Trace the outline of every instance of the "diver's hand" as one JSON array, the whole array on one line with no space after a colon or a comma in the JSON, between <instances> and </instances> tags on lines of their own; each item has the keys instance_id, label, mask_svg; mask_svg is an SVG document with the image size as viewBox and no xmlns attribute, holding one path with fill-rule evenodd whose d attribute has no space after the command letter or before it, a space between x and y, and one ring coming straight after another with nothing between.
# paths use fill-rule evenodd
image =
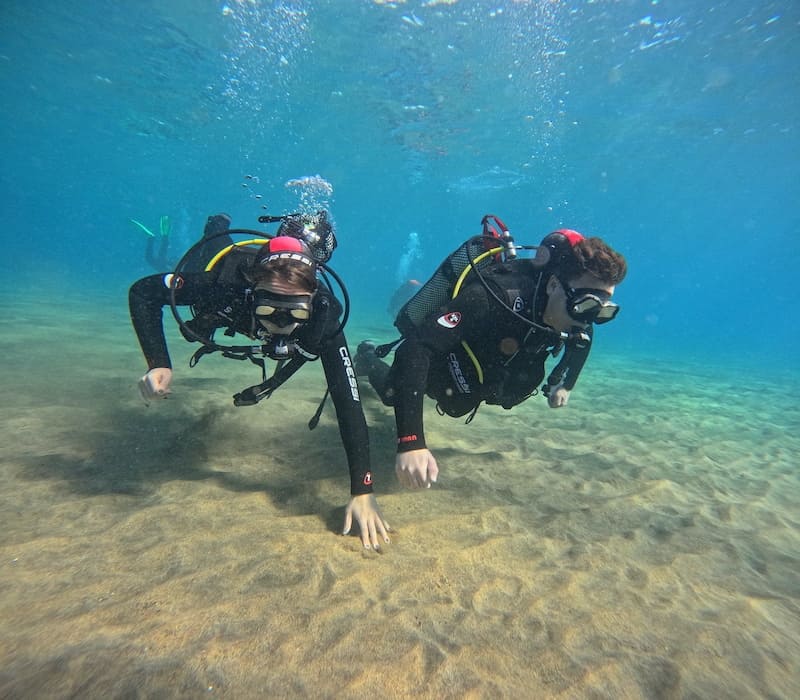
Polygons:
<instances>
[{"instance_id":1,"label":"diver's hand","mask_svg":"<svg viewBox=\"0 0 800 700\"><path fill-rule=\"evenodd\" d=\"M387 533L392 530L388 523L384 520L373 493L352 496L347 507L342 535L349 535L354 517L358 525L363 546L367 549L380 550L379 538L388 544L390 540Z\"/></svg>"},{"instance_id":2,"label":"diver's hand","mask_svg":"<svg viewBox=\"0 0 800 700\"><path fill-rule=\"evenodd\" d=\"M153 368L144 375L140 380L138 384L140 393L145 402L149 404L153 399L164 399L171 393L170 386L172 378L172 370L168 368Z\"/></svg>"},{"instance_id":3,"label":"diver's hand","mask_svg":"<svg viewBox=\"0 0 800 700\"><path fill-rule=\"evenodd\" d=\"M437 481L439 471L437 463L431 452L427 448L398 453L396 457L395 471L402 486L412 489L425 488L430 488L432 483Z\"/></svg>"},{"instance_id":4,"label":"diver's hand","mask_svg":"<svg viewBox=\"0 0 800 700\"><path fill-rule=\"evenodd\" d=\"M558 385L551 388L548 397L548 405L552 408L556 408L566 406L568 402L570 394L570 391L563 388L563 386Z\"/></svg>"}]
</instances>

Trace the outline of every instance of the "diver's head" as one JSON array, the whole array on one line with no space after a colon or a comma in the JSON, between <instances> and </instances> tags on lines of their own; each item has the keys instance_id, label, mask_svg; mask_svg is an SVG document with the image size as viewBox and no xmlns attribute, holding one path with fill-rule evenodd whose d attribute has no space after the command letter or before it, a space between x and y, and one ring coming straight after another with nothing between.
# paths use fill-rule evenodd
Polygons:
<instances>
[{"instance_id":1,"label":"diver's head","mask_svg":"<svg viewBox=\"0 0 800 700\"><path fill-rule=\"evenodd\" d=\"M307 245L297 238L286 236L277 236L262 247L256 257L257 263L252 278L254 293L254 314L259 324L271 334L288 336L310 320L313 309L313 300L318 285L316 264Z\"/></svg>"},{"instance_id":2,"label":"diver's head","mask_svg":"<svg viewBox=\"0 0 800 700\"><path fill-rule=\"evenodd\" d=\"M328 211L320 210L313 214L293 214L285 216L277 232L277 236L287 236L300 239L308 246L311 256L316 262L323 263L328 261L337 245L333 224L329 218Z\"/></svg>"},{"instance_id":3,"label":"diver's head","mask_svg":"<svg viewBox=\"0 0 800 700\"><path fill-rule=\"evenodd\" d=\"M540 285L545 285L544 306L540 305L542 321L558 331L565 331L576 326L584 327L590 323L605 323L614 319L620 307L610 301L616 286L626 276L627 266L624 257L609 247L602 239L595 237L586 238L575 230L562 229L547 235L540 245L534 262L541 270Z\"/></svg>"}]
</instances>

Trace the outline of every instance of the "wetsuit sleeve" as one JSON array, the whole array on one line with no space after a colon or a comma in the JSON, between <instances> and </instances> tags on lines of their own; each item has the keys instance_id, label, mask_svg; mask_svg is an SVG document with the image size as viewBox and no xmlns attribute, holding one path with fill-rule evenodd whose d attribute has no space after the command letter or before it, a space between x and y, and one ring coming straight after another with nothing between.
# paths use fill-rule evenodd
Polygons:
<instances>
[{"instance_id":1,"label":"wetsuit sleeve","mask_svg":"<svg viewBox=\"0 0 800 700\"><path fill-rule=\"evenodd\" d=\"M587 359L591 349L591 342L567 349L567 370L563 385L565 389L572 391L578 379L580 373ZM592 328L590 325L587 329L590 339L592 336Z\"/></svg>"},{"instance_id":2,"label":"wetsuit sleeve","mask_svg":"<svg viewBox=\"0 0 800 700\"><path fill-rule=\"evenodd\" d=\"M484 321L487 308L486 294L481 286L471 285L422 323L414 336L407 338L396 351L393 367L395 397L394 402L398 453L426 447L423 418L423 402L427 387L431 363L440 356L445 356L466 338Z\"/></svg>"},{"instance_id":3,"label":"wetsuit sleeve","mask_svg":"<svg viewBox=\"0 0 800 700\"><path fill-rule=\"evenodd\" d=\"M591 349L591 339L593 335L593 327L589 326L583 331L589 335L589 342L580 343L575 341L570 341L565 348L564 354L559 362L550 374L547 381L548 386L555 386L561 383L566 390L572 391Z\"/></svg>"},{"instance_id":4,"label":"wetsuit sleeve","mask_svg":"<svg viewBox=\"0 0 800 700\"><path fill-rule=\"evenodd\" d=\"M163 307L170 305L170 290L165 283L163 274L157 274L140 279L132 285L129 291L129 307L132 323L148 366L148 370L158 367L172 368L163 327ZM210 275L201 274L186 276L182 287L175 291L176 304L186 305L198 302L211 286Z\"/></svg>"},{"instance_id":5,"label":"wetsuit sleeve","mask_svg":"<svg viewBox=\"0 0 800 700\"><path fill-rule=\"evenodd\" d=\"M324 343L320 354L329 390L335 407L341 439L347 456L351 485L351 495L361 495L373 492L368 435L367 427L352 361L344 334L340 332L332 338Z\"/></svg>"},{"instance_id":6,"label":"wetsuit sleeve","mask_svg":"<svg viewBox=\"0 0 800 700\"><path fill-rule=\"evenodd\" d=\"M394 407L397 433L397 452L405 452L426 447L423 420L423 405L429 368L433 355L433 350L416 338L409 338L404 341L396 351L393 366Z\"/></svg>"}]
</instances>

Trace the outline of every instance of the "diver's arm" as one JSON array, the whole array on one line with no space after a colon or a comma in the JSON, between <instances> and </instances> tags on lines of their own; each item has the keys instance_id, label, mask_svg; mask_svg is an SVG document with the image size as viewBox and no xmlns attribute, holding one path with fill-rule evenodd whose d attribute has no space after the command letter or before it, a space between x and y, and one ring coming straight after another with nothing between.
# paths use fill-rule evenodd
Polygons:
<instances>
[{"instance_id":1,"label":"diver's arm","mask_svg":"<svg viewBox=\"0 0 800 700\"><path fill-rule=\"evenodd\" d=\"M414 338L408 338L396 349L393 367L394 408L397 433L397 453L426 448L423 419L423 404L426 388L428 372L432 356L432 350Z\"/></svg>"},{"instance_id":2,"label":"diver's arm","mask_svg":"<svg viewBox=\"0 0 800 700\"><path fill-rule=\"evenodd\" d=\"M352 361L344 335L340 333L325 343L320 354L329 390L335 407L339 429L349 466L352 495L358 495L372 492L372 479L367 428Z\"/></svg>"},{"instance_id":3,"label":"diver's arm","mask_svg":"<svg viewBox=\"0 0 800 700\"><path fill-rule=\"evenodd\" d=\"M162 316L162 307L169 302L169 292L164 283L164 275L153 275L143 278L134 283L129 290L129 307L132 323L149 369L158 368L172 368L165 337Z\"/></svg>"},{"instance_id":4,"label":"diver's arm","mask_svg":"<svg viewBox=\"0 0 800 700\"><path fill-rule=\"evenodd\" d=\"M395 460L395 470L399 483L409 489L428 488L438 480L438 465L431 451L426 447L423 423L423 403L427 382L428 371L433 353L431 349L414 339L406 339L396 351L394 363L394 406L397 431L397 454Z\"/></svg>"},{"instance_id":5,"label":"diver's arm","mask_svg":"<svg viewBox=\"0 0 800 700\"><path fill-rule=\"evenodd\" d=\"M580 339L579 335L574 335L566 344L563 356L548 377L545 392L550 408L557 408L566 406L569 400L570 394L574 387L591 350L591 341L593 333L593 329L590 324L586 329L573 329L580 330L589 338L588 342Z\"/></svg>"},{"instance_id":6,"label":"diver's arm","mask_svg":"<svg viewBox=\"0 0 800 700\"><path fill-rule=\"evenodd\" d=\"M398 453L426 448L423 424L423 401L428 385L428 378L431 364L434 358L445 358L465 340L480 339L484 329L488 305L486 293L481 285L474 284L467 287L457 296L425 319L412 335L407 336L396 351L393 366L395 398L394 402L398 444Z\"/></svg>"},{"instance_id":7,"label":"diver's arm","mask_svg":"<svg viewBox=\"0 0 800 700\"><path fill-rule=\"evenodd\" d=\"M592 327L590 326L583 331L590 337L590 342L586 343L576 343L571 346L568 343L567 352L568 363L566 375L563 381L563 387L570 392L574 387L589 355L591 349Z\"/></svg>"},{"instance_id":8,"label":"diver's arm","mask_svg":"<svg viewBox=\"0 0 800 700\"><path fill-rule=\"evenodd\" d=\"M134 283L129 290L129 307L132 323L147 363L148 369L172 367L163 327L162 308L170 304L170 290L166 282L167 276L159 274L145 277ZM181 287L175 290L176 305L186 305L196 303L210 287L207 275L187 275Z\"/></svg>"},{"instance_id":9,"label":"diver's arm","mask_svg":"<svg viewBox=\"0 0 800 700\"><path fill-rule=\"evenodd\" d=\"M373 492L368 433L352 361L344 335L340 332L325 343L320 354L327 382L336 411L341 439L347 456L351 486L351 498L346 508L343 534L349 534L354 519L358 523L362 544L366 548L380 549L379 538L389 544L388 532L390 528L383 518Z\"/></svg>"}]
</instances>

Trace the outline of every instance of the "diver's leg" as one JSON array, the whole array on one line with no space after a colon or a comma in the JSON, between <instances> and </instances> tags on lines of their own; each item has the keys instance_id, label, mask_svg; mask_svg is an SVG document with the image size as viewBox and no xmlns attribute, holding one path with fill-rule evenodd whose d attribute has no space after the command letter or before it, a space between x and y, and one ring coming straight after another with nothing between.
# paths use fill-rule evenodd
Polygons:
<instances>
[{"instance_id":1,"label":"diver's leg","mask_svg":"<svg viewBox=\"0 0 800 700\"><path fill-rule=\"evenodd\" d=\"M145 260L150 267L157 272L161 272L165 271L160 265L160 263L155 254L155 237L148 237L146 242L145 253Z\"/></svg>"},{"instance_id":2,"label":"diver's leg","mask_svg":"<svg viewBox=\"0 0 800 700\"><path fill-rule=\"evenodd\" d=\"M157 262L160 267L156 268L160 271L163 270L169 270L174 267L168 262L169 242L169 237L163 234L160 239Z\"/></svg>"},{"instance_id":3,"label":"diver's leg","mask_svg":"<svg viewBox=\"0 0 800 700\"><path fill-rule=\"evenodd\" d=\"M367 341L362 341L358 346L354 362L356 375L360 377L367 377L370 384L386 406L392 406L393 388L391 378L391 366L378 357L375 352L375 346Z\"/></svg>"}]
</instances>

